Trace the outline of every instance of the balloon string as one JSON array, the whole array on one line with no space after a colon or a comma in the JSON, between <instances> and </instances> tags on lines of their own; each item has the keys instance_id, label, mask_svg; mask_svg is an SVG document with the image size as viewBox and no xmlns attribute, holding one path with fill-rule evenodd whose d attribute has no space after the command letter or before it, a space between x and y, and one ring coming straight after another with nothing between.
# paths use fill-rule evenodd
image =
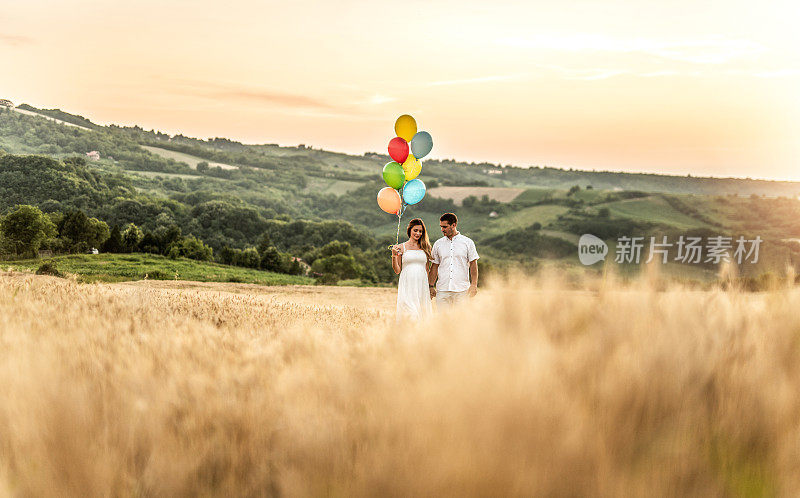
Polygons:
<instances>
[{"instance_id":1,"label":"balloon string","mask_svg":"<svg viewBox=\"0 0 800 498\"><path fill-rule=\"evenodd\" d=\"M402 203L400 211L399 209L397 213L398 221L396 235L396 241L395 245L399 244L399 233L402 215L403 215L405 210L408 205L404 203Z\"/></svg>"},{"instance_id":2,"label":"balloon string","mask_svg":"<svg viewBox=\"0 0 800 498\"><path fill-rule=\"evenodd\" d=\"M401 207L397 213L398 221L396 233L396 240L395 245L399 244L399 234L401 219L408 204L401 202ZM405 185L400 188L400 195L402 200L403 192Z\"/></svg>"}]
</instances>

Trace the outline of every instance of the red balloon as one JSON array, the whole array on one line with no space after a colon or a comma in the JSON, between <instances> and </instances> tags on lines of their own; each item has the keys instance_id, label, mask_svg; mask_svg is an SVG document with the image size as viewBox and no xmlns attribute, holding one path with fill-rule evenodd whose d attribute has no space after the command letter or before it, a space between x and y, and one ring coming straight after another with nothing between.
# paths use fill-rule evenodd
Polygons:
<instances>
[{"instance_id":1,"label":"red balloon","mask_svg":"<svg viewBox=\"0 0 800 498\"><path fill-rule=\"evenodd\" d=\"M395 137L389 142L388 151L391 158L395 161L401 164L406 160L409 154L409 146L407 141L400 137Z\"/></svg>"}]
</instances>

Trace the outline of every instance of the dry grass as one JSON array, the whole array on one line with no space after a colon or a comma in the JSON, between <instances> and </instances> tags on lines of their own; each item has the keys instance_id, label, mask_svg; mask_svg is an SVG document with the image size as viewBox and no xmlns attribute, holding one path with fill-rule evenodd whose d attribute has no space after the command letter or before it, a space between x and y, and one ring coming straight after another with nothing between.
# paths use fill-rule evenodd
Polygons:
<instances>
[{"instance_id":1,"label":"dry grass","mask_svg":"<svg viewBox=\"0 0 800 498\"><path fill-rule=\"evenodd\" d=\"M792 289L758 294L723 291L657 290L645 280L626 288L609 280L591 283L587 291L568 290L556 279L520 282L483 293L468 307L415 328L395 327L386 290L347 289L338 305L311 297L292 302L265 291L227 293L221 288L172 289L129 285L83 285L48 277L4 273L0 278L0 495L30 496L739 496L798 495L800 484L800 293Z\"/></svg>"}]
</instances>

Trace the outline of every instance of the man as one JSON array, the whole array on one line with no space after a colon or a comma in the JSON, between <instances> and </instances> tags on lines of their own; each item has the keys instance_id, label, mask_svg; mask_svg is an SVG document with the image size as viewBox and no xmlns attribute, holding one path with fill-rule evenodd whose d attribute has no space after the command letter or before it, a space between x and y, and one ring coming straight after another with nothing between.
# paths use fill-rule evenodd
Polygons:
<instances>
[{"instance_id":1,"label":"man","mask_svg":"<svg viewBox=\"0 0 800 498\"><path fill-rule=\"evenodd\" d=\"M432 249L432 266L429 276L429 285L431 297L436 297L439 307L450 306L463 301L468 297L473 297L477 294L478 274L477 261L479 257L473 241L469 238L459 233L457 229L458 220L454 213L444 213L440 219L440 227L444 236L435 242Z\"/></svg>"}]
</instances>

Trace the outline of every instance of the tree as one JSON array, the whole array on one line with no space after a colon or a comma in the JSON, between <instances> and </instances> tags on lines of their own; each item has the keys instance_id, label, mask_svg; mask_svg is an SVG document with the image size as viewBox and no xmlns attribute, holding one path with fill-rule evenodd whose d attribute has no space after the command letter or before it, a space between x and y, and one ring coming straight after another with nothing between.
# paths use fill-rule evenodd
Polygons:
<instances>
[{"instance_id":1,"label":"tree","mask_svg":"<svg viewBox=\"0 0 800 498\"><path fill-rule=\"evenodd\" d=\"M580 186L578 185L573 185L569 190L567 194L567 196L571 196L576 193L580 191Z\"/></svg>"},{"instance_id":2,"label":"tree","mask_svg":"<svg viewBox=\"0 0 800 498\"><path fill-rule=\"evenodd\" d=\"M462 207L466 208L470 208L474 206L475 206L478 201L477 197L473 195L469 195L471 196L468 196L462 200Z\"/></svg>"},{"instance_id":3,"label":"tree","mask_svg":"<svg viewBox=\"0 0 800 498\"><path fill-rule=\"evenodd\" d=\"M345 241L333 240L320 248L307 250L303 254L303 259L311 265L314 261L320 258L332 256L337 254L350 255L351 253L351 244Z\"/></svg>"},{"instance_id":4,"label":"tree","mask_svg":"<svg viewBox=\"0 0 800 498\"><path fill-rule=\"evenodd\" d=\"M598 211L598 217L603 218L609 218L610 216L610 211L608 207L601 207Z\"/></svg>"},{"instance_id":5,"label":"tree","mask_svg":"<svg viewBox=\"0 0 800 498\"><path fill-rule=\"evenodd\" d=\"M88 249L88 245L85 241L90 237L91 227L87 215L79 210L71 210L65 214L58 226L58 236L63 242L64 249L69 252L83 252Z\"/></svg>"},{"instance_id":6,"label":"tree","mask_svg":"<svg viewBox=\"0 0 800 498\"><path fill-rule=\"evenodd\" d=\"M304 271L303 266L302 266L297 258L292 258L292 262L289 267L288 272L289 274L294 275L300 275L304 273Z\"/></svg>"},{"instance_id":7,"label":"tree","mask_svg":"<svg viewBox=\"0 0 800 498\"><path fill-rule=\"evenodd\" d=\"M213 249L201 240L196 238L194 236L190 236L183 239L182 248L186 258L202 261L211 261L213 258Z\"/></svg>"},{"instance_id":8,"label":"tree","mask_svg":"<svg viewBox=\"0 0 800 498\"><path fill-rule=\"evenodd\" d=\"M118 253L123 252L124 245L121 233L119 226L115 224L112 228L110 234L108 238L102 245L101 250L106 253Z\"/></svg>"},{"instance_id":9,"label":"tree","mask_svg":"<svg viewBox=\"0 0 800 498\"><path fill-rule=\"evenodd\" d=\"M202 162L197 163L196 168L197 172L204 173L208 172L209 168L209 163L205 161L200 161Z\"/></svg>"},{"instance_id":10,"label":"tree","mask_svg":"<svg viewBox=\"0 0 800 498\"><path fill-rule=\"evenodd\" d=\"M139 248L139 244L143 237L141 230L134 224L130 222L122 233L122 252L128 253L137 252Z\"/></svg>"},{"instance_id":11,"label":"tree","mask_svg":"<svg viewBox=\"0 0 800 498\"><path fill-rule=\"evenodd\" d=\"M233 264L239 266L250 268L258 268L260 264L260 258L257 251L254 247L250 247L245 249L246 250L239 251L235 254Z\"/></svg>"},{"instance_id":12,"label":"tree","mask_svg":"<svg viewBox=\"0 0 800 498\"><path fill-rule=\"evenodd\" d=\"M91 248L95 248L100 247L105 240L109 237L109 229L106 223L95 218L89 218L80 210L72 210L66 214L59 224L58 229L59 238L63 239L63 246L69 252L83 252Z\"/></svg>"},{"instance_id":13,"label":"tree","mask_svg":"<svg viewBox=\"0 0 800 498\"><path fill-rule=\"evenodd\" d=\"M355 261L354 257L342 254L336 254L328 257L317 259L312 266L312 270L317 273L331 275L335 276L338 279L351 279L356 278L361 274L362 270L361 266Z\"/></svg>"},{"instance_id":14,"label":"tree","mask_svg":"<svg viewBox=\"0 0 800 498\"><path fill-rule=\"evenodd\" d=\"M171 244L180 242L183 233L180 228L174 223L167 226L162 225L157 227L153 234L157 244L159 254L166 254L169 252Z\"/></svg>"},{"instance_id":15,"label":"tree","mask_svg":"<svg viewBox=\"0 0 800 498\"><path fill-rule=\"evenodd\" d=\"M217 257L217 261L222 264L233 265L236 253L236 251L228 246L226 244L219 252Z\"/></svg>"},{"instance_id":16,"label":"tree","mask_svg":"<svg viewBox=\"0 0 800 498\"><path fill-rule=\"evenodd\" d=\"M179 241L172 244L168 253L169 257L173 259L180 257L184 257L200 261L211 261L213 254L212 248L193 236L188 236Z\"/></svg>"},{"instance_id":17,"label":"tree","mask_svg":"<svg viewBox=\"0 0 800 498\"><path fill-rule=\"evenodd\" d=\"M0 222L0 231L3 237L4 250L19 256L35 256L40 246L47 238L55 236L56 231L55 227L48 217L41 212L38 207L27 205L20 205Z\"/></svg>"},{"instance_id":18,"label":"tree","mask_svg":"<svg viewBox=\"0 0 800 498\"><path fill-rule=\"evenodd\" d=\"M259 254L263 256L266 251L271 248L274 247L272 243L271 238L267 232L263 233L259 242L258 249Z\"/></svg>"},{"instance_id":19,"label":"tree","mask_svg":"<svg viewBox=\"0 0 800 498\"><path fill-rule=\"evenodd\" d=\"M284 272L285 270L281 253L273 245L263 251L260 263L260 269L267 271L278 272Z\"/></svg>"},{"instance_id":20,"label":"tree","mask_svg":"<svg viewBox=\"0 0 800 498\"><path fill-rule=\"evenodd\" d=\"M319 252L319 257L327 257L338 254L349 255L351 254L351 246L349 242L343 241L333 240L321 248Z\"/></svg>"},{"instance_id":21,"label":"tree","mask_svg":"<svg viewBox=\"0 0 800 498\"><path fill-rule=\"evenodd\" d=\"M90 236L86 244L91 248L98 248L102 246L105 241L109 238L110 233L108 225L103 221L96 218L89 218L90 226Z\"/></svg>"},{"instance_id":22,"label":"tree","mask_svg":"<svg viewBox=\"0 0 800 498\"><path fill-rule=\"evenodd\" d=\"M146 253L159 254L160 252L158 239L149 231L144 234L139 244L139 251Z\"/></svg>"}]
</instances>

